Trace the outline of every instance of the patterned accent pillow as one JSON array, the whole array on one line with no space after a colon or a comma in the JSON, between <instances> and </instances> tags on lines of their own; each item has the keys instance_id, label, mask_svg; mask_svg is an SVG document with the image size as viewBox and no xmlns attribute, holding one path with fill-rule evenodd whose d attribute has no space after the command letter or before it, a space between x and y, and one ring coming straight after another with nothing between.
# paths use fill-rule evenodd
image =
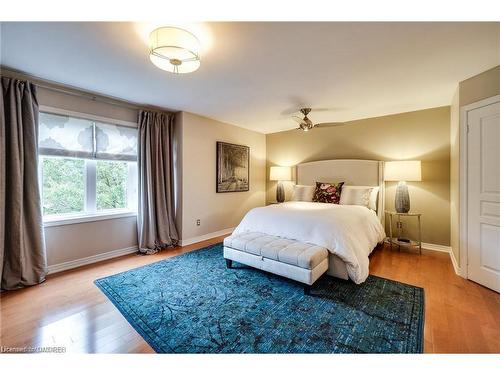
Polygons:
<instances>
[{"instance_id":1,"label":"patterned accent pillow","mask_svg":"<svg viewBox=\"0 0 500 375\"><path fill-rule=\"evenodd\" d=\"M340 200L341 192L344 182L336 183L332 183L316 182L316 187L313 199L313 202L328 203L339 204Z\"/></svg>"}]
</instances>

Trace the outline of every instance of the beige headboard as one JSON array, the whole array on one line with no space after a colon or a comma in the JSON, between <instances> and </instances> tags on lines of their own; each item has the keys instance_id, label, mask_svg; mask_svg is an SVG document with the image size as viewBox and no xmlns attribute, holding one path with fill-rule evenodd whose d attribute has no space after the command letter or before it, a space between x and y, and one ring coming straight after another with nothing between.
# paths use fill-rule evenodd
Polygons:
<instances>
[{"instance_id":1,"label":"beige headboard","mask_svg":"<svg viewBox=\"0 0 500 375\"><path fill-rule=\"evenodd\" d=\"M314 185L316 181L330 182L339 181L344 181L346 185L369 186L379 186L379 193L377 207L377 214L382 223L384 222L384 216L385 193L383 176L384 162L373 160L341 159L327 160L304 163L297 165L297 184L304 185Z\"/></svg>"}]
</instances>

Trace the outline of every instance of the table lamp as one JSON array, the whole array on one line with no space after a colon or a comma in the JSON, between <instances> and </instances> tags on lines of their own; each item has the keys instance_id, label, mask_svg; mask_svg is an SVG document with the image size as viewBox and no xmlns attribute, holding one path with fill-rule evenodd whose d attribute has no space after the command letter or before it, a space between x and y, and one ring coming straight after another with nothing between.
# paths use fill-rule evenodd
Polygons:
<instances>
[{"instance_id":1,"label":"table lamp","mask_svg":"<svg viewBox=\"0 0 500 375\"><path fill-rule=\"evenodd\" d=\"M276 166L272 166L270 169L270 181L278 181L276 193L276 199L278 203L284 202L285 198L285 194L284 187L282 181L291 181L291 167Z\"/></svg>"},{"instance_id":2,"label":"table lamp","mask_svg":"<svg viewBox=\"0 0 500 375\"><path fill-rule=\"evenodd\" d=\"M406 181L421 181L421 161L390 161L385 163L385 181L398 181L395 198L395 210L399 213L408 213L410 209L410 200Z\"/></svg>"}]
</instances>

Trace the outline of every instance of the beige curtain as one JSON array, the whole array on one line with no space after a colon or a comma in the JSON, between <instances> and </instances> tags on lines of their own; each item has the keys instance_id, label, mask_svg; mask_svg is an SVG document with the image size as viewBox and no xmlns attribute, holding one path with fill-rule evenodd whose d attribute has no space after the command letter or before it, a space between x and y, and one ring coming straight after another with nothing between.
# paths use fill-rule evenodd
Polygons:
<instances>
[{"instance_id":1,"label":"beige curtain","mask_svg":"<svg viewBox=\"0 0 500 375\"><path fill-rule=\"evenodd\" d=\"M138 148L139 196L138 232L139 248L142 253L151 254L155 253L163 248L177 244L178 236L174 221L173 188L173 125L174 115L170 114L146 111L141 111L139 115Z\"/></svg>"},{"instance_id":2,"label":"beige curtain","mask_svg":"<svg viewBox=\"0 0 500 375\"><path fill-rule=\"evenodd\" d=\"M44 282L46 273L46 259L40 196L37 172L38 160L38 106L35 86L31 83L1 76L2 94L0 98L0 267L1 289L6 290L15 289Z\"/></svg>"}]
</instances>

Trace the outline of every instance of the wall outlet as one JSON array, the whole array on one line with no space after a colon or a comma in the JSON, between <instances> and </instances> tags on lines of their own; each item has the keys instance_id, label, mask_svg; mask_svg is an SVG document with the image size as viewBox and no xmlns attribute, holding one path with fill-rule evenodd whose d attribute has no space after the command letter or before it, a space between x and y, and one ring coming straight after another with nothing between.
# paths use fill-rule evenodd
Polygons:
<instances>
[{"instance_id":1,"label":"wall outlet","mask_svg":"<svg viewBox=\"0 0 500 375\"><path fill-rule=\"evenodd\" d=\"M201 220L199 219L196 220L196 225L199 226L201 225Z\"/></svg>"}]
</instances>

